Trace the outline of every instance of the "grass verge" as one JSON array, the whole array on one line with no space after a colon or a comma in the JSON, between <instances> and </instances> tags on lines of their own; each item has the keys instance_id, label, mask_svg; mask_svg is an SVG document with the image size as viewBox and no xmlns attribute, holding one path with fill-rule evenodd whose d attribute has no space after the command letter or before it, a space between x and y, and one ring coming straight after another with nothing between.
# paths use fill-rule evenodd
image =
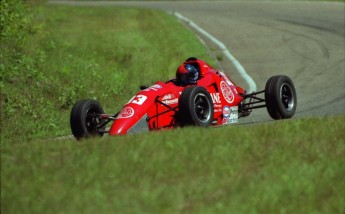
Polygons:
<instances>
[{"instance_id":1,"label":"grass verge","mask_svg":"<svg viewBox=\"0 0 345 214\"><path fill-rule=\"evenodd\" d=\"M231 126L213 129L188 128L118 137L106 137L102 139L93 139L77 143L73 140L40 142L26 144L6 145L2 146L1 169L2 182L1 191L2 212L7 213L190 213L342 213L345 207L343 190L345 189L344 176L345 146L344 142L345 116L332 118L304 119L274 122L256 126Z\"/></svg>"}]
</instances>

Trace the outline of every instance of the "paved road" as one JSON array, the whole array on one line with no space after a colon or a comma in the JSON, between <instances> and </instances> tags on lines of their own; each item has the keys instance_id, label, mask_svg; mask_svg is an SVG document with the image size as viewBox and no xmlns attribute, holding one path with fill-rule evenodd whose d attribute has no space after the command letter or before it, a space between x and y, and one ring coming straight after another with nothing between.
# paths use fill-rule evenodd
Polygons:
<instances>
[{"instance_id":1,"label":"paved road","mask_svg":"<svg viewBox=\"0 0 345 214\"><path fill-rule=\"evenodd\" d=\"M154 8L172 12L176 11L195 22L225 44L242 65L257 84L258 89L263 89L267 79L271 76L279 74L285 74L292 78L296 86L298 97L298 105L296 113L296 117L336 115L345 113L345 3L325 2L257 1L250 1L188 2L179 1L167 2L104 2L100 1L91 3L66 1L65 3L74 4L121 5ZM236 71L232 64L227 59L220 62L222 68L228 72L236 83L247 87L246 83ZM271 119L264 108L256 111L249 117L241 121L246 123L267 121Z\"/></svg>"}]
</instances>

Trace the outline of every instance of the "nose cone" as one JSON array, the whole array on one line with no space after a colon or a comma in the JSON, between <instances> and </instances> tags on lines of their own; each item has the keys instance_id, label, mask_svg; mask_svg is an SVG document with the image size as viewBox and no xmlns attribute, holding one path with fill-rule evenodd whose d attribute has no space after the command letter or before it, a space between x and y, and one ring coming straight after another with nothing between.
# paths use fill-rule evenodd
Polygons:
<instances>
[{"instance_id":1,"label":"nose cone","mask_svg":"<svg viewBox=\"0 0 345 214\"><path fill-rule=\"evenodd\" d=\"M128 133L139 123L146 113L147 109L150 106L143 106L132 103L129 103L122 109L113 123L109 131L109 135L123 135ZM145 124L140 123L145 129L145 125L147 130L148 128L146 120L144 120Z\"/></svg>"},{"instance_id":2,"label":"nose cone","mask_svg":"<svg viewBox=\"0 0 345 214\"><path fill-rule=\"evenodd\" d=\"M167 93L167 91L171 91L172 83L167 84L160 82L156 82L158 83L146 89L141 91L134 96L122 109L117 116L112 125L109 131L109 135L123 135L129 133L133 133L144 130L148 130L148 124L146 120L147 114L150 109L154 106L156 98L163 95Z\"/></svg>"}]
</instances>

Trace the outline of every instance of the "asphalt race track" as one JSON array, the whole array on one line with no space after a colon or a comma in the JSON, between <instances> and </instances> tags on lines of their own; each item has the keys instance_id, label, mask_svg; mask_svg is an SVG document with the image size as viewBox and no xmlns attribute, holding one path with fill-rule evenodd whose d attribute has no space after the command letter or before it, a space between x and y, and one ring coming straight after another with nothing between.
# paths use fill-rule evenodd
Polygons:
<instances>
[{"instance_id":1,"label":"asphalt race track","mask_svg":"<svg viewBox=\"0 0 345 214\"><path fill-rule=\"evenodd\" d=\"M345 4L340 2L315 2L291 1L197 1L137 2L105 2L101 1L93 2L51 1L51 3L61 3L79 5L83 4L94 5L121 5L154 8L172 12L177 12L191 20L225 44L230 51L237 59L256 83L258 90L264 89L265 83L270 76L281 74L289 76L295 84L298 98L298 104L295 118L317 116L339 115L345 113ZM220 67L227 72L236 83L245 88L249 86L238 73L230 61L224 58L220 62ZM267 121L271 120L265 109L254 110L251 116L241 119L242 123L251 123ZM205 39L210 49L214 49L213 44ZM219 56L218 51L213 51L212 54Z\"/></svg>"}]
</instances>

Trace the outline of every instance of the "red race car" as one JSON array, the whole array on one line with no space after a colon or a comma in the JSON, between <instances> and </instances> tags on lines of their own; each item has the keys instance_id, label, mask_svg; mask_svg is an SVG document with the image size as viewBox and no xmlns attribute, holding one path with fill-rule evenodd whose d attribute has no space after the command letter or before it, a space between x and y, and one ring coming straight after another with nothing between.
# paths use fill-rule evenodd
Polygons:
<instances>
[{"instance_id":1,"label":"red race car","mask_svg":"<svg viewBox=\"0 0 345 214\"><path fill-rule=\"evenodd\" d=\"M122 135L144 131L178 127L190 125L206 127L209 126L219 126L237 123L239 118L244 117L249 115L253 109L266 107L269 114L273 119L280 119L291 118L295 113L297 102L297 97L294 85L290 78L286 76L274 76L268 79L264 90L247 94L244 89L236 85L226 74L219 70L213 68L204 61L191 57L184 62L177 70L176 74L176 78L165 82L159 82L149 87L141 86L139 91L117 114L105 114L102 107L97 101L88 99L78 101L72 109L70 117L70 123L72 132L75 138L80 139L92 136L101 136L106 133L110 135ZM110 122L112 122L110 129L106 129L106 125ZM261 94L264 94L264 99L257 96Z\"/></svg>"}]
</instances>

